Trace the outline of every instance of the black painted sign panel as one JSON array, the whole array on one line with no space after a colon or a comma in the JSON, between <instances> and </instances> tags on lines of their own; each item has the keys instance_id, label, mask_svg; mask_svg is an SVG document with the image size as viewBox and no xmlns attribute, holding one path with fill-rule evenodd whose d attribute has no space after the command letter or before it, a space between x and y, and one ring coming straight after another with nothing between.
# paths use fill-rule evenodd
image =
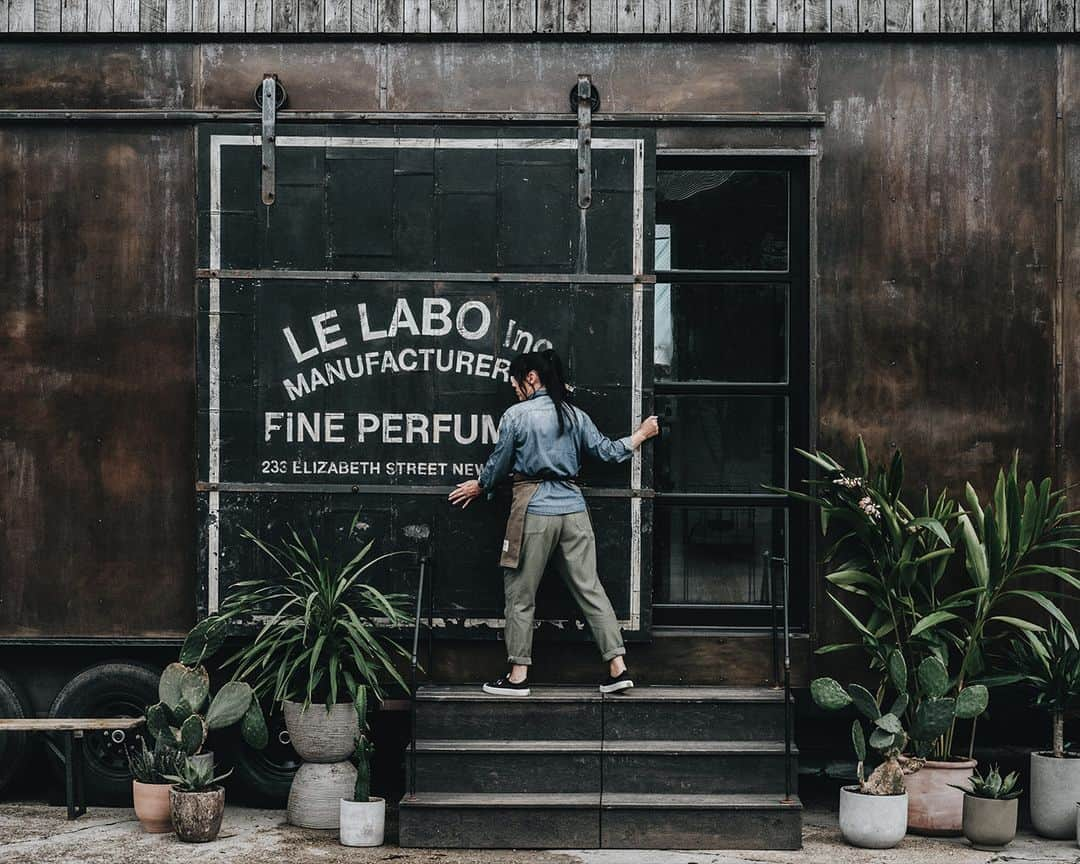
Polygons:
<instances>
[{"instance_id":1,"label":"black painted sign panel","mask_svg":"<svg viewBox=\"0 0 1080 864\"><path fill-rule=\"evenodd\" d=\"M594 204L583 216L577 205L576 132L546 128L333 127L282 128L277 139L275 204L260 201L258 128L205 127L200 130L200 265L205 271L199 285L199 440L201 609L211 611L230 584L263 565L238 535L242 527L272 539L287 525L311 527L330 549L341 544L354 512L380 551L417 548L431 555L436 618L454 632L484 634L501 623L502 581L497 562L506 508L505 496L455 512L444 500L450 486L476 476L496 440L499 417L512 400L507 371L515 353L553 346L565 357L578 402L611 437L626 435L651 403L651 288L632 279L648 270L651 236L653 143L649 134L631 130L593 137ZM650 486L651 464L645 454L619 466L588 465L584 473L605 584L628 633L647 628L651 513L635 490ZM540 598L540 615L573 635L583 628L557 578L548 578ZM417 566L403 558L374 577L385 587L411 591Z\"/></svg>"}]
</instances>

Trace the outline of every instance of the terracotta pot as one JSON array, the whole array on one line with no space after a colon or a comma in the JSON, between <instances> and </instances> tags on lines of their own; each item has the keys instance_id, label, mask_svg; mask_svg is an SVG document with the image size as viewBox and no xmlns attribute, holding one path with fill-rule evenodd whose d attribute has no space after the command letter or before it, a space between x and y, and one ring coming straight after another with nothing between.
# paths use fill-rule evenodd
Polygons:
<instances>
[{"instance_id":1,"label":"terracotta pot","mask_svg":"<svg viewBox=\"0 0 1080 864\"><path fill-rule=\"evenodd\" d=\"M844 840L850 845L861 848L885 849L894 847L904 838L907 825L908 795L872 795L860 793L858 785L841 788L839 810L839 826Z\"/></svg>"},{"instance_id":2,"label":"terracotta pot","mask_svg":"<svg viewBox=\"0 0 1080 864\"><path fill-rule=\"evenodd\" d=\"M969 787L968 781L977 765L977 760L956 760L952 761L927 761L920 770L904 778L908 796L908 830L914 833L933 836L960 836L963 830L964 791L951 787L950 783Z\"/></svg>"},{"instance_id":3,"label":"terracotta pot","mask_svg":"<svg viewBox=\"0 0 1080 864\"><path fill-rule=\"evenodd\" d=\"M184 792L174 786L170 790L170 807L173 826L179 839L186 842L199 843L212 841L216 838L220 830L223 815L225 798L225 789L220 786L201 792Z\"/></svg>"},{"instance_id":4,"label":"terracotta pot","mask_svg":"<svg viewBox=\"0 0 1080 864\"><path fill-rule=\"evenodd\" d=\"M166 833L173 831L170 806L170 791L171 787L169 783L143 783L133 779L133 800L135 813L146 833Z\"/></svg>"},{"instance_id":5,"label":"terracotta pot","mask_svg":"<svg viewBox=\"0 0 1080 864\"><path fill-rule=\"evenodd\" d=\"M353 752L358 731L358 720L354 703L335 703L328 710L324 704L311 704L305 709L301 703L285 701L282 706L285 721L290 737L290 742L297 753L305 762L318 763L333 763L346 760Z\"/></svg>"},{"instance_id":6,"label":"terracotta pot","mask_svg":"<svg viewBox=\"0 0 1080 864\"><path fill-rule=\"evenodd\" d=\"M963 805L963 834L970 842L973 848L984 851L1000 851L1015 838L1018 814L1018 799L1001 800L982 798L965 794Z\"/></svg>"}]
</instances>

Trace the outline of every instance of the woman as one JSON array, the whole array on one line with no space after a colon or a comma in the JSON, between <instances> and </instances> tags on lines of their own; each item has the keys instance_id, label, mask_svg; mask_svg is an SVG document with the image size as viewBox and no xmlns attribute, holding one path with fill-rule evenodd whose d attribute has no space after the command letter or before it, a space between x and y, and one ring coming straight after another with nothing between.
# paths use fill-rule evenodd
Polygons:
<instances>
[{"instance_id":1,"label":"woman","mask_svg":"<svg viewBox=\"0 0 1080 864\"><path fill-rule=\"evenodd\" d=\"M483 492L490 497L492 488L512 471L513 497L500 564L504 567L505 637L510 668L506 675L483 685L484 693L527 697L530 692L527 677L531 656L536 591L549 560L555 556L572 596L583 611L602 656L609 663L607 678L599 687L606 694L634 687L624 660L625 649L615 614L597 575L595 540L585 501L575 481L584 453L606 462L625 462L642 443L659 433L656 416L648 417L632 435L614 441L603 436L585 412L569 403L561 359L553 350L519 355L511 362L510 378L519 402L505 412L499 424L497 445L477 479L458 484L449 496L450 503L464 507Z\"/></svg>"}]
</instances>

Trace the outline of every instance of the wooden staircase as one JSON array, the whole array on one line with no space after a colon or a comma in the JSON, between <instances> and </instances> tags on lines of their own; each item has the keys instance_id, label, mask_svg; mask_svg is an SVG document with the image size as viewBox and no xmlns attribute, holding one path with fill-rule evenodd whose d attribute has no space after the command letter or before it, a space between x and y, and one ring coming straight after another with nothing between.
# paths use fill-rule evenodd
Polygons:
<instances>
[{"instance_id":1,"label":"wooden staircase","mask_svg":"<svg viewBox=\"0 0 1080 864\"><path fill-rule=\"evenodd\" d=\"M768 849L797 850L801 845L801 804L796 796L784 801L784 692L762 688L643 687L604 697L595 689L568 687L533 687L530 698L486 696L478 686L424 686L417 693L416 796L401 800L399 822L402 847ZM792 758L791 778L794 791L797 765Z\"/></svg>"}]
</instances>

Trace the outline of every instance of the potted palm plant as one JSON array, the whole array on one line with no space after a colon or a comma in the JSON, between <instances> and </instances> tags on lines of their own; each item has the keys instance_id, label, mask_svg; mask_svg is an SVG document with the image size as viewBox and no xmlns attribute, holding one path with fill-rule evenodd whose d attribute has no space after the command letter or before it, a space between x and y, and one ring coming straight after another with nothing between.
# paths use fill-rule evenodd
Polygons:
<instances>
[{"instance_id":1,"label":"potted palm plant","mask_svg":"<svg viewBox=\"0 0 1080 864\"><path fill-rule=\"evenodd\" d=\"M839 710L854 704L858 710L871 724L871 732L868 739L859 718L854 719L851 729L851 737L857 760L857 785L843 787L840 794L839 821L842 836L848 844L861 848L890 849L900 842L907 832L908 798L905 786L905 776L917 772L920 764L913 759L901 764L900 757L908 739L900 719L907 708L908 696L901 690L887 712L882 712L880 699L858 684L850 684L846 690L835 679L824 677L811 681L811 693L816 705L827 710ZM878 755L879 763L867 778L864 769L868 753L868 745Z\"/></svg>"},{"instance_id":2,"label":"potted palm plant","mask_svg":"<svg viewBox=\"0 0 1080 864\"><path fill-rule=\"evenodd\" d=\"M1018 776L1014 771L1003 778L997 766L993 766L985 778L976 770L970 780L970 789L961 786L955 787L964 794L963 817L963 833L975 849L986 851L1000 851L1015 838L1018 815L1018 799L1023 790L1017 786Z\"/></svg>"},{"instance_id":3,"label":"potted palm plant","mask_svg":"<svg viewBox=\"0 0 1080 864\"><path fill-rule=\"evenodd\" d=\"M409 655L386 631L411 625L406 594L385 594L362 579L370 569L398 552L369 558L373 543L369 542L344 564L336 564L324 555L313 533L304 539L292 528L280 544L267 543L246 530L243 535L265 554L278 571L275 578L258 578L234 584L215 619L231 623L253 621L260 626L224 664L238 681L249 681L257 695L281 705L292 746L304 761L293 780L288 805L289 821L307 827L338 828L340 798L348 796L355 785L355 770L347 760L352 753L359 721L356 703L364 686L381 699L384 677L408 689L394 662L395 655L406 659ZM352 538L359 520L359 513L353 520L347 535Z\"/></svg>"},{"instance_id":4,"label":"potted palm plant","mask_svg":"<svg viewBox=\"0 0 1080 864\"><path fill-rule=\"evenodd\" d=\"M128 751L128 760L133 779L133 803L136 815L146 833L166 833L173 830L170 811L170 788L172 783L165 775L176 775L179 752L159 744L152 750L148 749L144 738L138 737L138 747Z\"/></svg>"},{"instance_id":5,"label":"potted palm plant","mask_svg":"<svg viewBox=\"0 0 1080 864\"><path fill-rule=\"evenodd\" d=\"M383 842L385 822L385 799L370 796L370 756L374 748L366 736L366 688L360 688L357 710L361 720L361 726L357 737L353 756L356 769L356 777L353 796L340 798L339 838L342 845L358 847L380 846Z\"/></svg>"},{"instance_id":6,"label":"potted palm plant","mask_svg":"<svg viewBox=\"0 0 1080 864\"><path fill-rule=\"evenodd\" d=\"M1074 837L1076 828L1076 803L1080 796L1080 755L1066 750L1064 740L1064 719L1066 712L1075 709L1080 702L1080 649L1065 627L1055 620L1046 628L1026 631L1012 642L1002 664L1009 670L991 680L995 684L1020 683L1033 692L1033 704L1051 716L1052 746L1051 751L1031 752L1030 810L1033 827L1042 836L1059 839Z\"/></svg>"},{"instance_id":7,"label":"potted palm plant","mask_svg":"<svg viewBox=\"0 0 1080 864\"><path fill-rule=\"evenodd\" d=\"M173 784L170 790L170 807L172 823L178 838L184 842L199 843L213 841L219 833L224 812L225 790L220 784L232 771L214 777L214 764L185 757L178 764L178 773L167 777Z\"/></svg>"},{"instance_id":8,"label":"potted palm plant","mask_svg":"<svg viewBox=\"0 0 1080 864\"><path fill-rule=\"evenodd\" d=\"M859 641L818 648L818 654L861 646L871 654L871 668L886 680L890 655L898 650L916 679L905 717L913 755L926 761L909 783L909 829L918 833L948 835L962 832L963 795L955 787L971 776L977 763L972 757L977 719L988 706L988 691L982 680L991 673L985 658L997 642L1015 634L1041 630L1040 624L1014 614L1017 602L1028 603L1058 621L1073 636L1068 619L1047 593L1017 587L1049 575L1080 588L1075 572L1042 563L1050 549L1080 549L1080 533L1066 510L1064 492L1051 492L1049 478L1039 485L1019 483L1017 453L1008 469L1000 471L991 499L983 506L973 488L967 484L962 509L943 491L933 503L925 490L918 506L910 506L901 499L905 466L899 450L871 476L868 456L861 437L856 443L855 470L850 471L826 453L798 451L815 464L823 476L812 483L812 494L777 489L819 507L823 532L833 540L825 555L826 579L838 590L870 601L870 614L859 616L863 605L849 604L832 592L827 595L857 632ZM951 707L952 716L944 731L931 735L918 714ZM950 566L956 578L966 578L969 585L951 593L943 591ZM962 749L957 721L969 723L967 747Z\"/></svg>"}]
</instances>

